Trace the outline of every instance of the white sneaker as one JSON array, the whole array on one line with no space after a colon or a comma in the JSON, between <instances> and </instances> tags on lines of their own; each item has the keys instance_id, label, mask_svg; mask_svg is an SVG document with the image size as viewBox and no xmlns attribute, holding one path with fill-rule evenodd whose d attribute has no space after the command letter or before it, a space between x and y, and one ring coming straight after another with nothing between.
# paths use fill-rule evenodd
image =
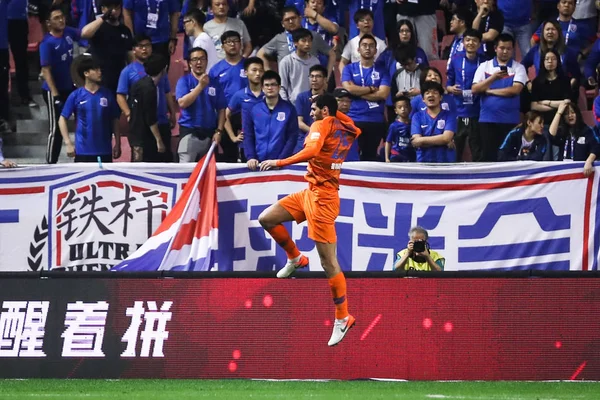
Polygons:
<instances>
[{"instance_id":1,"label":"white sneaker","mask_svg":"<svg viewBox=\"0 0 600 400\"><path fill-rule=\"evenodd\" d=\"M334 325L332 334L327 346L334 346L341 342L344 337L349 330L353 327L355 323L355 318L350 315L343 319L336 319Z\"/></svg>"},{"instance_id":2,"label":"white sneaker","mask_svg":"<svg viewBox=\"0 0 600 400\"><path fill-rule=\"evenodd\" d=\"M277 273L277 278L286 278L292 275L297 269L301 268L305 268L309 264L309 260L305 255L301 255L296 259L289 260L284 267L280 269Z\"/></svg>"}]
</instances>

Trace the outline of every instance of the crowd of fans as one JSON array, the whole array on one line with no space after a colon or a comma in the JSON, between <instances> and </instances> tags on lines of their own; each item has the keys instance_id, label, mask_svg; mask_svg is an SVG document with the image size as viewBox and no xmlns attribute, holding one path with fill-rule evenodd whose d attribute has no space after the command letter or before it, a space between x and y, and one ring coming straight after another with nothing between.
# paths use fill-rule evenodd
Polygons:
<instances>
[{"instance_id":1,"label":"crowd of fans","mask_svg":"<svg viewBox=\"0 0 600 400\"><path fill-rule=\"evenodd\" d=\"M9 46L15 60L17 91L23 106L37 107L28 90L27 39L27 12L37 12L46 32L39 49L43 92L49 116L47 163L56 163L65 141L67 154L77 161L110 161L121 154L118 121L122 113L128 120L132 161L171 162L176 152L180 162L194 162L207 152L212 142L219 143L218 161L243 162L253 171L262 160L287 158L301 149L312 122L311 102L322 93L333 92L345 112L363 132L346 157L351 161L420 162L436 163L461 161L467 145L473 161L552 160L586 161L584 174L592 174L594 161L600 152L599 133L586 125L577 104L580 88L596 88L600 58L596 4L591 0L493 0L285 0L171 0L32 0L0 0L0 131L9 131L8 71ZM172 89L166 74L178 42L177 33L185 33L183 54L187 62L187 71ZM438 49L438 9L446 10L452 41L446 49ZM69 137L67 120L76 115L75 144ZM178 148L171 150L171 130L179 124ZM429 65L431 60L446 60L444 72ZM517 45L523 60L515 60ZM15 166L0 156L3 166Z\"/></svg>"}]
</instances>

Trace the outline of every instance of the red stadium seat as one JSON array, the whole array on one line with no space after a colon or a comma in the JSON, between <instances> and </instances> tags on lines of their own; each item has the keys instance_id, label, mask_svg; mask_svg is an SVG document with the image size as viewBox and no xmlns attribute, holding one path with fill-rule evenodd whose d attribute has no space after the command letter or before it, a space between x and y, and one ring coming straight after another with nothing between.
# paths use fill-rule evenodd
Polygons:
<instances>
[{"instance_id":1,"label":"red stadium seat","mask_svg":"<svg viewBox=\"0 0 600 400\"><path fill-rule=\"evenodd\" d=\"M447 35L443 36L440 46L440 57L443 57L445 50L451 46L454 40L455 36L450 34L451 35Z\"/></svg>"},{"instance_id":2,"label":"red stadium seat","mask_svg":"<svg viewBox=\"0 0 600 400\"><path fill-rule=\"evenodd\" d=\"M533 81L536 77L537 76L536 71L534 66L530 66L527 72L528 72L528 77L530 81Z\"/></svg>"}]
</instances>

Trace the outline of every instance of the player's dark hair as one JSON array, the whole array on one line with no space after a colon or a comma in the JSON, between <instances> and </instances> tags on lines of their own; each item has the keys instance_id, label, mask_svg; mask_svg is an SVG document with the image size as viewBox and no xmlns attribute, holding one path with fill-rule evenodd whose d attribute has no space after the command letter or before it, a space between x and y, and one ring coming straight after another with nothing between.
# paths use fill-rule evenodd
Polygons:
<instances>
[{"instance_id":1,"label":"player's dark hair","mask_svg":"<svg viewBox=\"0 0 600 400\"><path fill-rule=\"evenodd\" d=\"M267 71L266 70L261 79L261 85L264 85L264 82L268 80L276 80L277 83L280 87L281 83L281 79L280 75L276 72L271 70Z\"/></svg>"},{"instance_id":2,"label":"player's dark hair","mask_svg":"<svg viewBox=\"0 0 600 400\"><path fill-rule=\"evenodd\" d=\"M136 34L133 39L133 47L139 46L141 43L142 42L147 41L151 43L151 38L147 35L143 33L139 33L141 34Z\"/></svg>"},{"instance_id":3,"label":"player's dark hair","mask_svg":"<svg viewBox=\"0 0 600 400\"><path fill-rule=\"evenodd\" d=\"M222 43L223 43L228 39L233 37L239 39L241 42L241 35L236 31L230 30L223 33L220 38L221 42Z\"/></svg>"},{"instance_id":4,"label":"player's dark hair","mask_svg":"<svg viewBox=\"0 0 600 400\"><path fill-rule=\"evenodd\" d=\"M368 9L360 9L355 12L355 13L353 17L355 24L358 24L359 21L364 18L368 16L370 16L374 21L374 15L372 11Z\"/></svg>"},{"instance_id":5,"label":"player's dark hair","mask_svg":"<svg viewBox=\"0 0 600 400\"><path fill-rule=\"evenodd\" d=\"M303 39L308 39L309 37L312 42L313 37L311 31L305 28L300 28L291 32L292 36L293 43L296 43Z\"/></svg>"},{"instance_id":6,"label":"player's dark hair","mask_svg":"<svg viewBox=\"0 0 600 400\"><path fill-rule=\"evenodd\" d=\"M194 20L201 28L206 22L206 16L200 9L194 8L190 10L185 14L184 18L188 18Z\"/></svg>"},{"instance_id":7,"label":"player's dark hair","mask_svg":"<svg viewBox=\"0 0 600 400\"><path fill-rule=\"evenodd\" d=\"M375 43L377 44L377 42L374 36L370 34L364 34L359 40L359 46L361 45L364 40L371 40Z\"/></svg>"},{"instance_id":8,"label":"player's dark hair","mask_svg":"<svg viewBox=\"0 0 600 400\"><path fill-rule=\"evenodd\" d=\"M411 99L406 96L402 95L398 95L393 98L393 103L395 107L398 102L406 102L408 107L411 108Z\"/></svg>"},{"instance_id":9,"label":"player's dark hair","mask_svg":"<svg viewBox=\"0 0 600 400\"><path fill-rule=\"evenodd\" d=\"M187 61L188 61L192 58L192 54L199 51L204 53L204 54L207 58L207 54L206 50L200 47L195 47L189 50L189 52Z\"/></svg>"},{"instance_id":10,"label":"player's dark hair","mask_svg":"<svg viewBox=\"0 0 600 400\"><path fill-rule=\"evenodd\" d=\"M427 81L422 84L420 88L422 96L424 96L427 91L432 90L438 91L441 97L444 93L444 90L441 84L437 82L433 81Z\"/></svg>"},{"instance_id":11,"label":"player's dark hair","mask_svg":"<svg viewBox=\"0 0 600 400\"><path fill-rule=\"evenodd\" d=\"M481 43L482 39L482 33L477 30L470 28L464 32L463 37L467 37L477 38Z\"/></svg>"},{"instance_id":12,"label":"player's dark hair","mask_svg":"<svg viewBox=\"0 0 600 400\"><path fill-rule=\"evenodd\" d=\"M122 0L101 0L100 5L102 7L110 8L114 8L122 6L123 2Z\"/></svg>"},{"instance_id":13,"label":"player's dark hair","mask_svg":"<svg viewBox=\"0 0 600 400\"><path fill-rule=\"evenodd\" d=\"M326 79L328 76L327 68L326 68L320 64L318 64L311 67L310 67L309 71L309 75L314 72L320 72Z\"/></svg>"},{"instance_id":14,"label":"player's dark hair","mask_svg":"<svg viewBox=\"0 0 600 400\"><path fill-rule=\"evenodd\" d=\"M49 9L46 18L46 19L48 22L51 18L52 13L56 11L60 11L60 13L64 15L64 12L61 4L53 4Z\"/></svg>"},{"instance_id":15,"label":"player's dark hair","mask_svg":"<svg viewBox=\"0 0 600 400\"><path fill-rule=\"evenodd\" d=\"M507 33L502 33L500 34L499 34L494 43L497 46L499 42L511 42L514 47L515 43L515 40L513 36Z\"/></svg>"},{"instance_id":16,"label":"player's dark hair","mask_svg":"<svg viewBox=\"0 0 600 400\"><path fill-rule=\"evenodd\" d=\"M432 71L436 73L440 79L441 82L443 82L443 77L441 73L437 68L429 66L422 69L421 74L419 79L420 81L420 86L422 86L426 80L426 78L430 71Z\"/></svg>"},{"instance_id":17,"label":"player's dark hair","mask_svg":"<svg viewBox=\"0 0 600 400\"><path fill-rule=\"evenodd\" d=\"M251 64L258 64L262 66L264 69L264 63L262 59L258 57L250 57L244 61L244 70L248 70Z\"/></svg>"},{"instance_id":18,"label":"player's dark hair","mask_svg":"<svg viewBox=\"0 0 600 400\"><path fill-rule=\"evenodd\" d=\"M406 43L400 43L394 51L394 58L402 65L408 64L411 61L416 60L417 49L416 46Z\"/></svg>"},{"instance_id":19,"label":"player's dark hair","mask_svg":"<svg viewBox=\"0 0 600 400\"><path fill-rule=\"evenodd\" d=\"M473 18L471 13L467 10L463 8L459 8L452 14L458 18L456 19L463 21L467 27L471 26Z\"/></svg>"},{"instance_id":20,"label":"player's dark hair","mask_svg":"<svg viewBox=\"0 0 600 400\"><path fill-rule=\"evenodd\" d=\"M84 56L84 58L80 61L78 66L77 67L77 73L82 80L85 80L85 76L84 73L89 71L92 70L100 69L100 67L98 63L90 56Z\"/></svg>"},{"instance_id":21,"label":"player's dark hair","mask_svg":"<svg viewBox=\"0 0 600 400\"><path fill-rule=\"evenodd\" d=\"M151 55L144 63L144 67L145 71L149 76L153 77L157 76L166 68L167 64L167 59L162 54L157 53Z\"/></svg>"},{"instance_id":22,"label":"player's dark hair","mask_svg":"<svg viewBox=\"0 0 600 400\"><path fill-rule=\"evenodd\" d=\"M298 10L295 6L287 6L282 8L281 13L282 18L287 13L293 13L297 15L298 16L300 16L300 14Z\"/></svg>"},{"instance_id":23,"label":"player's dark hair","mask_svg":"<svg viewBox=\"0 0 600 400\"><path fill-rule=\"evenodd\" d=\"M329 112L329 116L335 116L336 112L337 112L338 106L336 98L332 94L327 93L319 95L314 102L316 106L320 109L327 107Z\"/></svg>"}]
</instances>

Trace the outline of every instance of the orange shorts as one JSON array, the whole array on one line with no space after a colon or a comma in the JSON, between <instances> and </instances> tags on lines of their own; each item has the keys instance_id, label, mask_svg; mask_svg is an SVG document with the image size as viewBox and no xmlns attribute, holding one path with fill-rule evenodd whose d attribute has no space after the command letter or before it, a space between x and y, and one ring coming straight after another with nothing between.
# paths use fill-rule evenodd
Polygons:
<instances>
[{"instance_id":1,"label":"orange shorts","mask_svg":"<svg viewBox=\"0 0 600 400\"><path fill-rule=\"evenodd\" d=\"M308 188L303 191L291 194L278 201L278 203L292 215L297 223L301 223L307 220L308 228L308 237L315 241L325 243L336 243L337 239L335 228L335 221L339 213L340 202L337 192L335 194L326 192L320 195L318 191L313 191Z\"/></svg>"}]
</instances>

